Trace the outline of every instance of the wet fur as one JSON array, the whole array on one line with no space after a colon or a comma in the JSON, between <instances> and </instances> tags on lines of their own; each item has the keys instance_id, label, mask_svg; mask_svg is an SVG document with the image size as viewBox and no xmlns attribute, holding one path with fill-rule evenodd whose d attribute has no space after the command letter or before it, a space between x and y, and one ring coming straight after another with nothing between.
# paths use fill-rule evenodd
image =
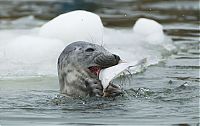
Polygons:
<instances>
[{"instance_id":1,"label":"wet fur","mask_svg":"<svg viewBox=\"0 0 200 126\"><path fill-rule=\"evenodd\" d=\"M108 67L115 65L118 63L119 59L116 59L116 54L115 56L106 50L102 47L98 45L80 41L79 42L75 42L67 46L60 55L58 59L58 64L57 64L60 89L61 94L63 94L69 96L77 97L94 96L102 96L103 94L103 89L100 81L97 76L90 72L87 68L91 66L100 66L105 68ZM91 51L91 50L91 48L95 50L96 51ZM90 49L88 52L86 49Z\"/></svg>"}]
</instances>

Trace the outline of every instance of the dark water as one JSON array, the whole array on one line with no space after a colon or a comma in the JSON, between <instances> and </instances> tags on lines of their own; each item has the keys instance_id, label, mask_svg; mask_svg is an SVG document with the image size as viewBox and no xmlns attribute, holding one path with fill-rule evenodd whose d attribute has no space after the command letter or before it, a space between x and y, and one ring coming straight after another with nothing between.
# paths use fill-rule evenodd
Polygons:
<instances>
[{"instance_id":1,"label":"dark water","mask_svg":"<svg viewBox=\"0 0 200 126\"><path fill-rule=\"evenodd\" d=\"M58 92L58 86L57 77L48 77L48 76L23 79L0 80L0 125L4 126L11 125L75 125L187 125L199 126L199 84L200 80L199 73L199 48L200 42L199 37L200 33L199 28L199 21L200 17L199 10L199 0L170 0L166 1L156 0L127 0L123 1L117 0L104 1L106 0L96 1L89 0L81 1L71 1L44 2L38 1L0 1L0 29L27 28L32 28L38 26L56 16L62 13L77 9L82 9L91 11L100 15L105 26L121 28L130 28L139 17L144 17L156 20L162 24L166 33L171 36L178 49L176 54L174 54L158 64L150 67L140 73L120 79L116 79L115 83L124 84L124 95L113 99L99 99L95 98L75 99L67 99L57 96ZM24 24L19 24L13 23L16 19L30 15L34 18L33 22L28 22Z\"/></svg>"}]
</instances>

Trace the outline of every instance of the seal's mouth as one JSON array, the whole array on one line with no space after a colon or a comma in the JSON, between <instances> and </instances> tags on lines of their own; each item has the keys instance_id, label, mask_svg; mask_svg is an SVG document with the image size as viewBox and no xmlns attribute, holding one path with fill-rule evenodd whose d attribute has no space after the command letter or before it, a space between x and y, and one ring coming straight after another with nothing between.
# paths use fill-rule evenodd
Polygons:
<instances>
[{"instance_id":1,"label":"seal's mouth","mask_svg":"<svg viewBox=\"0 0 200 126\"><path fill-rule=\"evenodd\" d=\"M89 69L91 73L96 74L94 75L99 76L99 74L102 68L97 66L92 66L87 69Z\"/></svg>"},{"instance_id":2,"label":"seal's mouth","mask_svg":"<svg viewBox=\"0 0 200 126\"><path fill-rule=\"evenodd\" d=\"M120 87L115 85L111 83L109 83L109 85L104 89L103 90L103 97L115 97L123 93L122 92L122 91ZM98 78L99 76L100 71L104 68L102 68L98 66L92 66L88 68L90 72L97 76Z\"/></svg>"}]
</instances>

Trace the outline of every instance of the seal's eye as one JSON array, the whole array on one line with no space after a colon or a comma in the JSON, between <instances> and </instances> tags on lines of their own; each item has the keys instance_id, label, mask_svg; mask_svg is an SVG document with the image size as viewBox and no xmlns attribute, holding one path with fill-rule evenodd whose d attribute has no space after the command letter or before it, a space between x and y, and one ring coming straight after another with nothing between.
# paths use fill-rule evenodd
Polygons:
<instances>
[{"instance_id":1,"label":"seal's eye","mask_svg":"<svg viewBox=\"0 0 200 126\"><path fill-rule=\"evenodd\" d=\"M93 52L95 50L92 48L88 48L84 51L89 52Z\"/></svg>"}]
</instances>

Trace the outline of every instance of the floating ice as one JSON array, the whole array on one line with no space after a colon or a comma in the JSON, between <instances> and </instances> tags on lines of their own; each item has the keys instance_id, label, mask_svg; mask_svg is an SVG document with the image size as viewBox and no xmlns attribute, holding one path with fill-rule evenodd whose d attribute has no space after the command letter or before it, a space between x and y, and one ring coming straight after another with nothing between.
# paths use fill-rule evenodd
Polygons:
<instances>
[{"instance_id":1,"label":"floating ice","mask_svg":"<svg viewBox=\"0 0 200 126\"><path fill-rule=\"evenodd\" d=\"M0 56L1 54L0 61L0 75L5 76L18 76L20 75L25 76L40 75L52 74L56 73L56 66L57 58L61 52L61 51L65 45L62 41L54 39L53 39L44 38L36 36L24 35L18 37L1 47L0 48Z\"/></svg>"},{"instance_id":2,"label":"floating ice","mask_svg":"<svg viewBox=\"0 0 200 126\"><path fill-rule=\"evenodd\" d=\"M46 23L46 24L42 26L40 31L40 35L43 36L51 38L55 38L60 39L66 42L85 41L93 42L93 43L97 42L102 42L103 36L103 25L99 16L93 13L85 11L77 10L78 11L73 11L59 16Z\"/></svg>"},{"instance_id":3,"label":"floating ice","mask_svg":"<svg viewBox=\"0 0 200 126\"><path fill-rule=\"evenodd\" d=\"M24 30L20 29L0 30L0 77L9 76L30 76L47 75L51 75L56 76L57 74L56 66L58 57L61 52L69 43L80 40L99 44L103 46L111 52L119 55L121 59L126 61L129 63L136 62L144 58L147 58L147 65L155 64L163 59L163 52L171 50L174 46L171 43L171 39L166 37L163 32L162 25L152 20L146 19L139 19L134 26L133 30L129 29L122 29L118 30L111 28L105 28L102 23L98 15L85 11L73 11L59 16L48 22L38 29L32 29ZM28 21L22 18L19 22L23 23L23 19L26 23ZM35 20L30 18L29 20Z\"/></svg>"},{"instance_id":4,"label":"floating ice","mask_svg":"<svg viewBox=\"0 0 200 126\"><path fill-rule=\"evenodd\" d=\"M141 18L137 20L133 28L133 32L138 35L142 37L148 42L152 44L160 44L164 42L164 38L165 36L163 32L163 28L162 25L157 22L153 20L142 18Z\"/></svg>"},{"instance_id":5,"label":"floating ice","mask_svg":"<svg viewBox=\"0 0 200 126\"><path fill-rule=\"evenodd\" d=\"M148 60L148 65L158 63L162 58L162 53L158 51L165 49L162 47L167 47L165 48L169 50L175 47L170 43L171 39L167 38L164 34L162 25L153 20L142 18L141 18L136 21L136 23L133 27L133 32L128 31L123 31L123 33L120 32L122 31L116 31L108 29L105 30L105 32L109 32L109 30L112 35L109 36L116 36L113 38L105 38L105 44L103 44L112 51L119 55L122 59L124 59L129 62L127 63L120 63L117 65L101 70L99 77L102 83L104 89L108 86L111 81L118 76L123 72L129 68L130 66L134 66L146 62L146 57ZM134 68L130 69L129 69L131 73L133 73L135 69ZM145 57L145 60L140 60Z\"/></svg>"},{"instance_id":6,"label":"floating ice","mask_svg":"<svg viewBox=\"0 0 200 126\"><path fill-rule=\"evenodd\" d=\"M139 18L141 19L138 19L133 27L133 30L135 33L147 36L152 34L157 33L163 34L163 29L162 25L157 22L153 20L144 18Z\"/></svg>"}]
</instances>

